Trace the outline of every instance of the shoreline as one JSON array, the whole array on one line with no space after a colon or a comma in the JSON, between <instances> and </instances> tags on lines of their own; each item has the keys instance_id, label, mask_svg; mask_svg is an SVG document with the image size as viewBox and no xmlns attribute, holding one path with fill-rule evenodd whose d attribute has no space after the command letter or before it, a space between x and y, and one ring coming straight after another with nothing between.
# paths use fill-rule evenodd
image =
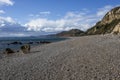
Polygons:
<instances>
[{"instance_id":1,"label":"shoreline","mask_svg":"<svg viewBox=\"0 0 120 80\"><path fill-rule=\"evenodd\" d=\"M30 40L28 38L27 41L25 36L23 40L22 41L22 37L20 37L17 39L10 37L10 41L9 38L7 39L6 37L4 42L4 38L2 39L0 39L2 42L0 44L0 51L3 51L7 48L9 48L15 51L15 52L21 49L20 48L20 47L26 44L28 44L32 46L33 47L39 45L47 44L50 43L57 42L62 40L69 39L67 38L63 37L65 38L59 37L53 37L49 38L51 37L47 37L43 38L45 37L40 38L36 37L37 38L32 37L34 38L30 37L29 36Z\"/></svg>"}]
</instances>

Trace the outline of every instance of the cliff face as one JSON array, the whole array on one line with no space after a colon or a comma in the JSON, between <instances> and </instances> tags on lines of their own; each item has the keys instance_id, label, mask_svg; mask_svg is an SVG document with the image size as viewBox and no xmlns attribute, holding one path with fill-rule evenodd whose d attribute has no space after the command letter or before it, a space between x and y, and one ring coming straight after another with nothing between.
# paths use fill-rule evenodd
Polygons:
<instances>
[{"instance_id":1,"label":"cliff face","mask_svg":"<svg viewBox=\"0 0 120 80\"><path fill-rule=\"evenodd\" d=\"M120 6L118 7L117 7L108 12L103 18L102 20L97 23L96 24L96 25L91 28L87 30L86 34L92 35L96 34L100 34L113 33L117 34L120 33Z\"/></svg>"},{"instance_id":2,"label":"cliff face","mask_svg":"<svg viewBox=\"0 0 120 80\"><path fill-rule=\"evenodd\" d=\"M81 36L84 32L78 29L72 29L68 31L59 32L61 33L56 34L56 36L61 36L65 37L76 36Z\"/></svg>"}]
</instances>

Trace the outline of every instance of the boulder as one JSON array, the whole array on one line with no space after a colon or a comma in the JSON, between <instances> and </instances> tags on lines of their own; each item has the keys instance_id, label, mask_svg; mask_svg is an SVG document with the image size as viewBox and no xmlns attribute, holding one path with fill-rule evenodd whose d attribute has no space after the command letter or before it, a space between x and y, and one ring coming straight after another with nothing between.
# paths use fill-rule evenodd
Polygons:
<instances>
[{"instance_id":1,"label":"boulder","mask_svg":"<svg viewBox=\"0 0 120 80\"><path fill-rule=\"evenodd\" d=\"M12 49L8 48L5 49L5 54L11 54L15 53Z\"/></svg>"},{"instance_id":2,"label":"boulder","mask_svg":"<svg viewBox=\"0 0 120 80\"><path fill-rule=\"evenodd\" d=\"M21 46L21 51L25 54L30 53L30 49L31 49L29 44L24 44L26 45Z\"/></svg>"}]
</instances>

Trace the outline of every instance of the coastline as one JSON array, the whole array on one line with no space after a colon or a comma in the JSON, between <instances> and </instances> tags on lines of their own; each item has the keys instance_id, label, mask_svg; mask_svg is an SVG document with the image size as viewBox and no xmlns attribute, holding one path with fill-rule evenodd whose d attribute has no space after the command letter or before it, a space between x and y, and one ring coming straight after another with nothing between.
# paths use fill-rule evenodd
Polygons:
<instances>
[{"instance_id":1,"label":"coastline","mask_svg":"<svg viewBox=\"0 0 120 80\"><path fill-rule=\"evenodd\" d=\"M106 36L99 35L95 35L93 36L87 36L79 37L75 37L62 41L52 43L43 45L40 45L33 47L30 54L21 54L0 59L0 79L5 80L9 79L14 80L26 80L24 79L33 80L70 80L68 79L77 80L92 80L90 79L96 80L101 79L105 80L110 79L114 79L119 80L120 76L119 75L120 71L118 67L119 67L120 59L120 54L119 56L120 48L120 40L119 36L111 36L106 35Z\"/></svg>"},{"instance_id":2,"label":"coastline","mask_svg":"<svg viewBox=\"0 0 120 80\"><path fill-rule=\"evenodd\" d=\"M46 37L6 37L0 38L0 53L4 52L6 48L9 48L15 52L18 52L20 49L20 47L27 44L31 46L32 47L39 45L47 44L51 43L56 42L67 39L68 38L63 37L65 38L59 37L48 37L44 36Z\"/></svg>"}]
</instances>

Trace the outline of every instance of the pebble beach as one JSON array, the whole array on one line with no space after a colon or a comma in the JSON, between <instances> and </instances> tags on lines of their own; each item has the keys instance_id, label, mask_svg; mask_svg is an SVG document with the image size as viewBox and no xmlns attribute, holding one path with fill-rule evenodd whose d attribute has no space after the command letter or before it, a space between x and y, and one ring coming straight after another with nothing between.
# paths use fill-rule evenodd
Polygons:
<instances>
[{"instance_id":1,"label":"pebble beach","mask_svg":"<svg viewBox=\"0 0 120 80\"><path fill-rule=\"evenodd\" d=\"M96 36L91 36L75 37L62 41L52 43L43 45L40 45L32 48L31 52L28 54L24 54L21 52L16 53L11 55L7 55L1 56L0 61L0 80L120 80L120 36L118 35L94 35Z\"/></svg>"}]
</instances>

